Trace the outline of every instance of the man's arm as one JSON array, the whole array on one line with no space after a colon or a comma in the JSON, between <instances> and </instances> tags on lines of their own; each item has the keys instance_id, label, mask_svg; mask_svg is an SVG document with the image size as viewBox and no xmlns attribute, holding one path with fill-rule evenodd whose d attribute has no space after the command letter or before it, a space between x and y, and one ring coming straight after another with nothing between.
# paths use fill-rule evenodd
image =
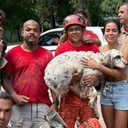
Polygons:
<instances>
[{"instance_id":1,"label":"man's arm","mask_svg":"<svg viewBox=\"0 0 128 128\"><path fill-rule=\"evenodd\" d=\"M52 98L52 101L51 110L55 110L58 111L59 102L58 97L55 93L56 92L54 92L51 90L50 90Z\"/></svg>"},{"instance_id":2,"label":"man's arm","mask_svg":"<svg viewBox=\"0 0 128 128\"><path fill-rule=\"evenodd\" d=\"M13 99L17 105L20 105L28 103L29 98L23 95L18 95L15 91L12 86L12 80L11 82L12 77L11 79L11 74L4 70L2 72L2 85L4 89L8 92Z\"/></svg>"},{"instance_id":3,"label":"man's arm","mask_svg":"<svg viewBox=\"0 0 128 128\"><path fill-rule=\"evenodd\" d=\"M92 39L92 42L98 46L98 47L101 46L101 41L98 39Z\"/></svg>"},{"instance_id":4,"label":"man's arm","mask_svg":"<svg viewBox=\"0 0 128 128\"><path fill-rule=\"evenodd\" d=\"M96 38L95 38L90 35L84 35L83 37L83 41L86 43L93 43L97 45L98 47L101 46L101 42L98 37Z\"/></svg>"}]
</instances>

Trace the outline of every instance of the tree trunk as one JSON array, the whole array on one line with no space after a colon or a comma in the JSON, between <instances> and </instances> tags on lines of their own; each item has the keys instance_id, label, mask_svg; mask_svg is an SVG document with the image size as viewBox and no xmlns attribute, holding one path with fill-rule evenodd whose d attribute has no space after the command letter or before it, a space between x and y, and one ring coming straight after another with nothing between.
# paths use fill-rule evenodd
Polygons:
<instances>
[{"instance_id":1,"label":"tree trunk","mask_svg":"<svg viewBox=\"0 0 128 128\"><path fill-rule=\"evenodd\" d=\"M52 28L53 28L57 27L55 25L55 21L54 12L52 12L51 15L51 24Z\"/></svg>"},{"instance_id":2,"label":"tree trunk","mask_svg":"<svg viewBox=\"0 0 128 128\"><path fill-rule=\"evenodd\" d=\"M89 5L88 7L89 1L90 0L78 0L79 6L79 10L85 10L83 11L87 12L88 16L89 24L90 26L91 22L89 11L89 7L88 9Z\"/></svg>"},{"instance_id":3,"label":"tree trunk","mask_svg":"<svg viewBox=\"0 0 128 128\"><path fill-rule=\"evenodd\" d=\"M82 10L86 10L87 4L87 0L78 0L79 5L79 9Z\"/></svg>"},{"instance_id":4,"label":"tree trunk","mask_svg":"<svg viewBox=\"0 0 128 128\"><path fill-rule=\"evenodd\" d=\"M9 41L12 42L13 31L10 31L10 37Z\"/></svg>"},{"instance_id":5,"label":"tree trunk","mask_svg":"<svg viewBox=\"0 0 128 128\"><path fill-rule=\"evenodd\" d=\"M55 12L54 7L54 3L52 3L51 8L51 12L50 10L51 14L50 12L51 16L51 24L52 28L55 28L55 21L54 10ZM52 2L54 2L53 0Z\"/></svg>"},{"instance_id":6,"label":"tree trunk","mask_svg":"<svg viewBox=\"0 0 128 128\"><path fill-rule=\"evenodd\" d=\"M21 38L19 28L17 28L16 31L17 31L18 41L21 41Z\"/></svg>"}]
</instances>

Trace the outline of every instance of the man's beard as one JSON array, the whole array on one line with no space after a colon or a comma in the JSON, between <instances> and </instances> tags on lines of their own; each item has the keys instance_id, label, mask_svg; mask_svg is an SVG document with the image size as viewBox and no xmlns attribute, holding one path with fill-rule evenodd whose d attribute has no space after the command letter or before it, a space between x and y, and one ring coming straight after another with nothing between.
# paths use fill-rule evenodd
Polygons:
<instances>
[{"instance_id":1,"label":"man's beard","mask_svg":"<svg viewBox=\"0 0 128 128\"><path fill-rule=\"evenodd\" d=\"M29 41L27 41L28 46L33 47L31 46L36 46L37 44L35 41L31 40Z\"/></svg>"}]
</instances>

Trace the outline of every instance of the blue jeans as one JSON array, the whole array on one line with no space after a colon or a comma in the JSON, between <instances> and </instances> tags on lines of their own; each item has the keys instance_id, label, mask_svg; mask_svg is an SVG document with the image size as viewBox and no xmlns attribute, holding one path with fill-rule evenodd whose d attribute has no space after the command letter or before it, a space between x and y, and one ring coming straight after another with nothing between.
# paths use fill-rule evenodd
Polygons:
<instances>
[{"instance_id":1,"label":"blue jeans","mask_svg":"<svg viewBox=\"0 0 128 128\"><path fill-rule=\"evenodd\" d=\"M48 113L50 108L45 104L33 103L35 104L29 104L22 106L20 106L14 105L13 108L11 120L11 127L14 128L39 128L45 121L45 117Z\"/></svg>"},{"instance_id":2,"label":"blue jeans","mask_svg":"<svg viewBox=\"0 0 128 128\"><path fill-rule=\"evenodd\" d=\"M112 107L118 110L128 110L128 81L126 80L122 80L124 81L112 82L107 82L107 90L105 90L105 88L102 89L101 94L101 104L103 105L114 106Z\"/></svg>"}]
</instances>

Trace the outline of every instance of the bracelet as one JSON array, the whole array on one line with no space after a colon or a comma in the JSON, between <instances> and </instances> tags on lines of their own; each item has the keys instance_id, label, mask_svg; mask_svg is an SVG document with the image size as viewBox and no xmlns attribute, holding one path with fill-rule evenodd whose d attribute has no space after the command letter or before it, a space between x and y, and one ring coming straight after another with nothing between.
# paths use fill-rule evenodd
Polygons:
<instances>
[{"instance_id":1,"label":"bracelet","mask_svg":"<svg viewBox=\"0 0 128 128\"><path fill-rule=\"evenodd\" d=\"M54 99L53 101L53 105L54 104L58 106L59 104L59 103L58 99Z\"/></svg>"}]
</instances>

